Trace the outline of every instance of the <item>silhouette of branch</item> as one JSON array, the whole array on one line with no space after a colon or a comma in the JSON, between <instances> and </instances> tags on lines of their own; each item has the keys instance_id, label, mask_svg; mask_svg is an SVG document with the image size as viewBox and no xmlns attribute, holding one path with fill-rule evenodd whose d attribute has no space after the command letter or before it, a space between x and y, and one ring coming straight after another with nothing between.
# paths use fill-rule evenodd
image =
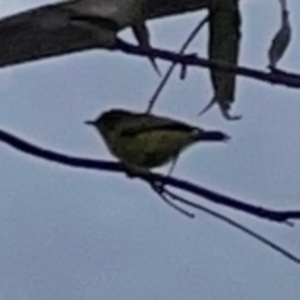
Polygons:
<instances>
[{"instance_id":1,"label":"silhouette of branch","mask_svg":"<svg viewBox=\"0 0 300 300\"><path fill-rule=\"evenodd\" d=\"M149 113L151 112L153 108L155 103L157 100L160 93L161 93L172 73L175 68L176 64L174 61L170 66L159 85L155 91L149 102L149 104L146 112ZM182 55L188 47L193 40L197 35L205 24L207 23L209 19L209 15L208 15L202 20L201 20L189 35L187 39L182 46L178 53ZM182 68L182 70L186 71L186 68Z\"/></svg>"},{"instance_id":2,"label":"silhouette of branch","mask_svg":"<svg viewBox=\"0 0 300 300\"><path fill-rule=\"evenodd\" d=\"M248 228L234 220L220 213L214 211L199 204L196 204L170 191L165 189L164 191L166 196L168 195L171 199L180 203L183 203L187 205L190 205L195 208L195 206L201 211L212 216L217 219L222 221L237 229L241 231L247 235L257 240L263 244L269 247L273 250L281 254L290 260L300 265L300 258L268 239L254 231Z\"/></svg>"},{"instance_id":3,"label":"silhouette of branch","mask_svg":"<svg viewBox=\"0 0 300 300\"><path fill-rule=\"evenodd\" d=\"M192 219L195 218L195 215L187 210L182 208L174 203L173 204L173 199L169 199L169 195L168 192L163 186L159 185L151 185L152 190L168 205L180 213L187 217Z\"/></svg>"},{"instance_id":4,"label":"silhouette of branch","mask_svg":"<svg viewBox=\"0 0 300 300\"><path fill-rule=\"evenodd\" d=\"M180 64L185 67L189 66L209 68L213 68L218 70L222 70L228 72L233 72L239 75L261 81L273 84L282 85L292 88L300 88L300 74L290 73L282 71L277 69L272 71L262 71L255 69L246 67L238 66L234 66L226 63L214 61L198 57L196 54L179 54L175 52L160 49L156 48L152 48L149 50L144 50L137 46L127 43L119 39L117 47L113 50L119 50L127 54L143 56L149 57L150 54L151 57L158 58L172 62L175 64Z\"/></svg>"},{"instance_id":5,"label":"silhouette of branch","mask_svg":"<svg viewBox=\"0 0 300 300\"><path fill-rule=\"evenodd\" d=\"M226 206L236 210L242 211L251 215L265 219L278 222L286 223L290 220L295 219L300 219L300 211L290 210L281 211L264 208L249 204L243 202L201 186L173 177L169 177L156 173L152 173L142 173L137 176L140 179L152 184L162 183L165 186L170 186L201 197L217 204ZM126 168L121 163L82 158L66 155L36 146L18 137L3 130L0 130L0 141L1 141L22 152L49 161L72 167L86 169L98 170L127 173ZM197 208L197 204L195 204L194 208ZM189 203L187 204L190 206L193 204Z\"/></svg>"}]
</instances>

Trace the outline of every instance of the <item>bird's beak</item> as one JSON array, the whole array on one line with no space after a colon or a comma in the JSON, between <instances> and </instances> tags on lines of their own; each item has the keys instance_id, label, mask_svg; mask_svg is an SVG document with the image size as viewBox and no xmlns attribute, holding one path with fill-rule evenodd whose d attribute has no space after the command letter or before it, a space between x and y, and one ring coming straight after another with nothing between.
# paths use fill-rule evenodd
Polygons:
<instances>
[{"instance_id":1,"label":"bird's beak","mask_svg":"<svg viewBox=\"0 0 300 300\"><path fill-rule=\"evenodd\" d=\"M84 124L92 126L95 126L95 121L93 121L87 120L89 121L85 121Z\"/></svg>"}]
</instances>

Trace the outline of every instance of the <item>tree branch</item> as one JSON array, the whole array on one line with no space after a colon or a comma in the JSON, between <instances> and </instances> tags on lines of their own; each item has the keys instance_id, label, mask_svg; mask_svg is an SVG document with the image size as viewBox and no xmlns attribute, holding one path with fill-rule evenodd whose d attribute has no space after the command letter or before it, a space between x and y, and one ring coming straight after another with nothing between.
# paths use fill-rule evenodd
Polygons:
<instances>
[{"instance_id":1,"label":"tree branch","mask_svg":"<svg viewBox=\"0 0 300 300\"><path fill-rule=\"evenodd\" d=\"M228 72L232 72L242 76L265 82L273 84L282 85L292 88L300 88L300 74L290 73L279 70L275 70L272 72L268 71L268 72L246 67L239 66L235 66L221 62L212 61L207 59L201 58L194 54L185 55L174 52L168 50L164 50L156 48L151 48L150 50L146 50L142 49L138 46L133 45L123 41L119 39L117 46L114 50L119 50L127 54L142 56L157 58L179 64L183 65L185 67L190 66L207 68L221 70Z\"/></svg>"},{"instance_id":2,"label":"tree branch","mask_svg":"<svg viewBox=\"0 0 300 300\"><path fill-rule=\"evenodd\" d=\"M186 181L172 177L167 177L157 173L147 173L138 175L139 178L151 184L159 182L164 185L168 185L173 187L206 199L214 203L225 206L265 219L278 222L286 222L293 219L300 219L300 211L292 210L283 211L268 209L245 203L241 201L214 191ZM72 167L86 169L109 171L126 173L126 168L120 163L89 159L70 156L66 155L46 149L41 148L30 143L0 129L0 141L1 141L20 151L33 156L43 159ZM194 208L197 208L196 203Z\"/></svg>"}]
</instances>

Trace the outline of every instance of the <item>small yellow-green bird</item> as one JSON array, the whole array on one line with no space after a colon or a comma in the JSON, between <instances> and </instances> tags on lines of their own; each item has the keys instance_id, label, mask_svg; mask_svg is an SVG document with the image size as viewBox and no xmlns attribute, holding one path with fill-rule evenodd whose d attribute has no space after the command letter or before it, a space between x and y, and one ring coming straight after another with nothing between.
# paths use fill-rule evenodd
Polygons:
<instances>
[{"instance_id":1,"label":"small yellow-green bird","mask_svg":"<svg viewBox=\"0 0 300 300\"><path fill-rule=\"evenodd\" d=\"M162 117L150 114L140 113L119 109L114 109L103 113L95 121L86 121L85 123L95 127L104 140L111 153L129 168L137 170L147 170L152 168L159 167L169 162L173 162L173 165L181 152L189 146L198 142L204 141L223 142L229 139L228 135L220 131L207 131L166 117Z\"/></svg>"}]
</instances>

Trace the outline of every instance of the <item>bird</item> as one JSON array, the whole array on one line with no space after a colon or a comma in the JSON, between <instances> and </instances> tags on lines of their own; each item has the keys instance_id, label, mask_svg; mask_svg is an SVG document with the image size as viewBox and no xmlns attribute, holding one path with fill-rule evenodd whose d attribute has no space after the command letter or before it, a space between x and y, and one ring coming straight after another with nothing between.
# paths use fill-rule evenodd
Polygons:
<instances>
[{"instance_id":1,"label":"bird","mask_svg":"<svg viewBox=\"0 0 300 300\"><path fill-rule=\"evenodd\" d=\"M207 0L191 0L178 2L173 0L71 0L45 5L6 17L0 20L0 43L1 47L0 56L0 67L4 67L54 56L63 55L86 50L102 48L109 50L119 46L117 44L118 41L117 36L120 31L126 28L131 28L136 32L135 35L139 35L138 39L142 40L144 47L148 47L150 44L149 32L145 34L145 28L147 31L146 21L150 19L162 17L205 8L207 5Z\"/></svg>"},{"instance_id":2,"label":"bird","mask_svg":"<svg viewBox=\"0 0 300 300\"><path fill-rule=\"evenodd\" d=\"M215 131L205 130L198 127L189 125L180 121L166 117L120 109L112 109L102 113L94 120L85 122L85 124L93 126L104 140L111 154L131 170L148 171L153 168L160 167L172 161L171 171L180 154L183 150L196 143L201 142L227 142L230 136L220 131Z\"/></svg>"}]
</instances>

